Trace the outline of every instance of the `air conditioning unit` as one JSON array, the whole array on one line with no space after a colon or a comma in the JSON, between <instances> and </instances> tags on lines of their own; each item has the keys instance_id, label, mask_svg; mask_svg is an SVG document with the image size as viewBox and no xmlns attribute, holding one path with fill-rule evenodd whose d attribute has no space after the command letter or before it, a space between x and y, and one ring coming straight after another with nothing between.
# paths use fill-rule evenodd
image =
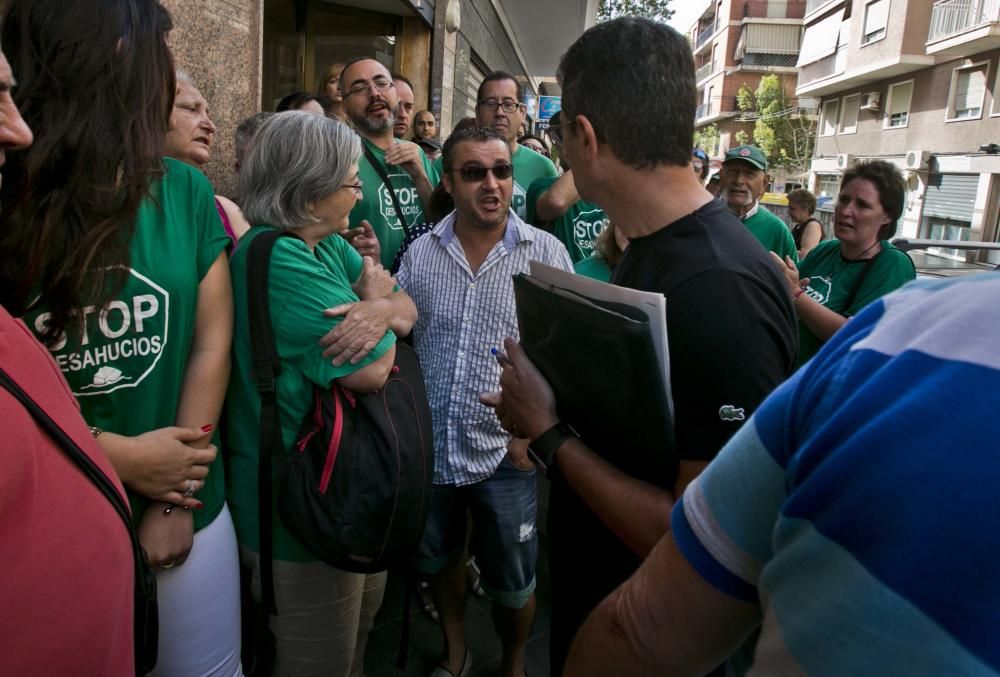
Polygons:
<instances>
[{"instance_id":1,"label":"air conditioning unit","mask_svg":"<svg viewBox=\"0 0 1000 677\"><path fill-rule=\"evenodd\" d=\"M906 151L905 160L905 168L909 170L924 170L928 168L929 155L929 151L914 150Z\"/></svg>"},{"instance_id":2,"label":"air conditioning unit","mask_svg":"<svg viewBox=\"0 0 1000 677\"><path fill-rule=\"evenodd\" d=\"M860 107L861 110L878 111L880 107L880 92L875 91L861 94Z\"/></svg>"},{"instance_id":3,"label":"air conditioning unit","mask_svg":"<svg viewBox=\"0 0 1000 677\"><path fill-rule=\"evenodd\" d=\"M849 154L837 154L836 159L836 165L838 170L845 170L851 167L853 163L853 156Z\"/></svg>"}]
</instances>

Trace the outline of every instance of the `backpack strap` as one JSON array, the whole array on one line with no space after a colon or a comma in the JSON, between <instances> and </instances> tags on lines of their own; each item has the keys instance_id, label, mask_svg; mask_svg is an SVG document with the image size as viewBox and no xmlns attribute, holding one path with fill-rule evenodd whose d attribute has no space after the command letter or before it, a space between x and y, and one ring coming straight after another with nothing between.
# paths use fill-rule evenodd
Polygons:
<instances>
[{"instance_id":1,"label":"backpack strap","mask_svg":"<svg viewBox=\"0 0 1000 677\"><path fill-rule=\"evenodd\" d=\"M131 542L134 562L134 595L145 600L155 600L155 579L150 576L145 552L142 548L133 524L129 508L113 483L101 469L25 390L21 388L6 371L0 368L0 386L20 402L38 424L60 447L63 451L109 502L124 524ZM136 629L135 661L138 675L151 671L156 661L156 648L157 629L148 627ZM136 613L134 623L151 623L155 620Z\"/></svg>"},{"instance_id":2,"label":"backpack strap","mask_svg":"<svg viewBox=\"0 0 1000 677\"><path fill-rule=\"evenodd\" d=\"M258 484L259 506L259 564L261 575L262 603L267 614L277 615L273 581L272 466L272 454L283 448L276 397L276 379L281 370L269 309L269 261L275 242L283 236L295 237L289 233L268 230L255 235L249 246L246 271L247 279L248 320L253 356L254 373L261 404L259 438Z\"/></svg>"},{"instance_id":3,"label":"backpack strap","mask_svg":"<svg viewBox=\"0 0 1000 677\"><path fill-rule=\"evenodd\" d=\"M410 224L407 223L395 192L384 168L377 160L366 142L362 143L365 157L376 172L383 183L391 199L400 223L404 231L404 236L409 233L410 228Z\"/></svg>"},{"instance_id":4,"label":"backpack strap","mask_svg":"<svg viewBox=\"0 0 1000 677\"><path fill-rule=\"evenodd\" d=\"M881 255L883 250L880 250L876 255L866 260L861 272L856 278L848 294L843 310L846 313L852 305L863 283L873 266L876 259Z\"/></svg>"}]
</instances>

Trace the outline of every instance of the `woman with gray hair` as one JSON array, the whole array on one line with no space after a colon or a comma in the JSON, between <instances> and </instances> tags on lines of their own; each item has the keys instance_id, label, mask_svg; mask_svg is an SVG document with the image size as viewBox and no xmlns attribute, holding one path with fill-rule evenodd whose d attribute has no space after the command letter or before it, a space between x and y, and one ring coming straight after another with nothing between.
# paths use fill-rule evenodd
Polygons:
<instances>
[{"instance_id":1,"label":"woman with gray hair","mask_svg":"<svg viewBox=\"0 0 1000 677\"><path fill-rule=\"evenodd\" d=\"M292 110L269 118L262 126L240 170L240 192L246 217L254 224L231 259L235 313L232 375L228 399L229 490L243 564L259 579L258 475L260 406L254 374L247 299L247 259L252 240L266 230L281 230L295 236L277 239L269 261L269 301L274 337L281 365L275 384L283 448L290 448L311 405L313 386L328 387L335 381L354 391L375 391L383 386L394 363L396 334L407 334L417 316L413 303L381 266L368 257L363 258L339 234L348 228L348 214L362 194L357 170L362 146L356 134L340 121ZM384 592L385 574L365 575L338 570L318 560L288 532L278 516L273 521L273 578L277 615L270 619L276 650L274 675L361 675L367 637ZM333 334L351 346L332 360L324 356L320 340L335 325Z\"/></svg>"}]
</instances>

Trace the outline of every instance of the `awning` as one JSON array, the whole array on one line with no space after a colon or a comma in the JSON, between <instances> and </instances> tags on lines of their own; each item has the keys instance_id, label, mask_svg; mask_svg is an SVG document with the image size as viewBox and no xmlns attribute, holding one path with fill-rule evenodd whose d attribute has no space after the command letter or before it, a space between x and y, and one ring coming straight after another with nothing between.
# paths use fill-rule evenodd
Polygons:
<instances>
[{"instance_id":1,"label":"awning","mask_svg":"<svg viewBox=\"0 0 1000 677\"><path fill-rule=\"evenodd\" d=\"M800 53L800 42L801 26L785 24L763 24L751 23L744 26L735 50L734 57L737 61L742 59L746 53L795 55Z\"/></svg>"},{"instance_id":2,"label":"awning","mask_svg":"<svg viewBox=\"0 0 1000 677\"><path fill-rule=\"evenodd\" d=\"M843 12L835 12L816 23L806 27L802 40L797 67L801 67L819 60L831 55L836 51L843 18Z\"/></svg>"}]
</instances>

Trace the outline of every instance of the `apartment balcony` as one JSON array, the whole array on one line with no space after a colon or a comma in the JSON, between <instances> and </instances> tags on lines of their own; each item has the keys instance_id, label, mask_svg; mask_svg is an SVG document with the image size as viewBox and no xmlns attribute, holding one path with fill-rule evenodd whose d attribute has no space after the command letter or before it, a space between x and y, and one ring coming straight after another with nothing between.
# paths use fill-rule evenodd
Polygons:
<instances>
[{"instance_id":1,"label":"apartment balcony","mask_svg":"<svg viewBox=\"0 0 1000 677\"><path fill-rule=\"evenodd\" d=\"M1000 47L1000 0L938 0L933 6L927 42L927 53L953 57L961 57Z\"/></svg>"},{"instance_id":2,"label":"apartment balcony","mask_svg":"<svg viewBox=\"0 0 1000 677\"><path fill-rule=\"evenodd\" d=\"M719 22L717 18L714 23L707 25L700 30L695 42L695 50L696 52L709 41L709 40L717 31L719 27Z\"/></svg>"},{"instance_id":3,"label":"apartment balcony","mask_svg":"<svg viewBox=\"0 0 1000 677\"><path fill-rule=\"evenodd\" d=\"M801 92L813 84L831 77L844 73L846 65L847 48L842 46L832 54L824 58L799 68L797 91Z\"/></svg>"},{"instance_id":4,"label":"apartment balcony","mask_svg":"<svg viewBox=\"0 0 1000 677\"><path fill-rule=\"evenodd\" d=\"M805 3L804 16L807 16L819 10L827 8L827 6L834 7L832 6L843 4L845 0L806 0Z\"/></svg>"},{"instance_id":5,"label":"apartment balcony","mask_svg":"<svg viewBox=\"0 0 1000 677\"><path fill-rule=\"evenodd\" d=\"M744 18L802 19L805 13L807 3L803 0L748 0L744 6Z\"/></svg>"},{"instance_id":6,"label":"apartment balcony","mask_svg":"<svg viewBox=\"0 0 1000 677\"><path fill-rule=\"evenodd\" d=\"M711 75L714 70L714 65L711 61L696 69L695 77L696 82L700 82L704 79Z\"/></svg>"},{"instance_id":7,"label":"apartment balcony","mask_svg":"<svg viewBox=\"0 0 1000 677\"><path fill-rule=\"evenodd\" d=\"M735 117L738 113L736 97L734 95L711 100L697 107L695 115L695 122L696 126L700 126L725 118Z\"/></svg>"}]
</instances>

